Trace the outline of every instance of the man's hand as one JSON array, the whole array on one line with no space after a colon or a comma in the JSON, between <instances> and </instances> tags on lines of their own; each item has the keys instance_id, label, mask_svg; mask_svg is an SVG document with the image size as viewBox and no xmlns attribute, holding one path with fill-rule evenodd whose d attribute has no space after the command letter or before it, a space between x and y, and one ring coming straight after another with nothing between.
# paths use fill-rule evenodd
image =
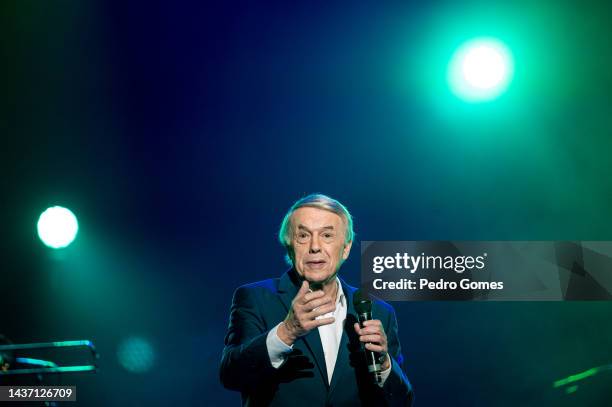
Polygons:
<instances>
[{"instance_id":1,"label":"man's hand","mask_svg":"<svg viewBox=\"0 0 612 407\"><path fill-rule=\"evenodd\" d=\"M284 321L280 325L276 333L284 343L290 346L300 337L305 335L310 331L320 326L334 323L335 319L334 317L315 319L319 316L335 311L335 301L321 290L309 292L309 284L305 280L292 302L292 305Z\"/></svg>"},{"instance_id":2,"label":"man's hand","mask_svg":"<svg viewBox=\"0 0 612 407\"><path fill-rule=\"evenodd\" d=\"M385 360L382 366L382 370L387 370L390 366L390 360L388 354L388 347L387 338L380 320L368 320L363 323L364 328L360 328L360 324L356 323L354 325L355 330L358 335L361 342L365 342L365 348L371 351L379 353L385 356Z\"/></svg>"}]
</instances>

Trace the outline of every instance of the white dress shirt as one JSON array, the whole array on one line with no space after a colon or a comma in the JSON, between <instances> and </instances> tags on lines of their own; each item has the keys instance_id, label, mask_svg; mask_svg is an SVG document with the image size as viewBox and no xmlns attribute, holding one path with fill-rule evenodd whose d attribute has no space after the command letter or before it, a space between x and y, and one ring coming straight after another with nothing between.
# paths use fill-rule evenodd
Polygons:
<instances>
[{"instance_id":1,"label":"white dress shirt","mask_svg":"<svg viewBox=\"0 0 612 407\"><path fill-rule=\"evenodd\" d=\"M326 365L328 380L330 384L333 373L343 332L347 311L346 297L343 292L342 287L338 278L336 280L338 287L336 301L336 307L335 311L319 316L315 319L331 317L335 318L334 323L318 327L319 335L321 339ZM271 363L274 368L278 368L284 363L287 358L288 353L292 351L293 345L289 346L280 339L277 334L278 325L271 329L266 338L266 343ZM391 366L389 368L381 372L381 382L377 384L382 387L391 372Z\"/></svg>"}]
</instances>

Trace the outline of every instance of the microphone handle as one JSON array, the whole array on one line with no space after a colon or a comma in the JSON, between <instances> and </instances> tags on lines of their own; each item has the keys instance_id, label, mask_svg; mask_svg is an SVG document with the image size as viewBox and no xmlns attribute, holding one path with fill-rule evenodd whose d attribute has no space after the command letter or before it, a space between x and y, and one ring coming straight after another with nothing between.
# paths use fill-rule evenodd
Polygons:
<instances>
[{"instance_id":1,"label":"microphone handle","mask_svg":"<svg viewBox=\"0 0 612 407\"><path fill-rule=\"evenodd\" d=\"M380 383L381 379L382 366L378 360L378 353L364 348L365 353L366 361L368 372L372 374L375 383ZM361 328L364 328L363 323L368 320L371 320L372 318L371 312L364 313L358 314L358 318Z\"/></svg>"}]
</instances>

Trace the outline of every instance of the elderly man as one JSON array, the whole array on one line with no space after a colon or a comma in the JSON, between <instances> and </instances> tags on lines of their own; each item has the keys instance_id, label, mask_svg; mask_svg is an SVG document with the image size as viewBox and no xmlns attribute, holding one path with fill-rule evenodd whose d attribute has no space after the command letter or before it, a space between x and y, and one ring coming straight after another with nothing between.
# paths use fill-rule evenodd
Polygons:
<instances>
[{"instance_id":1,"label":"elderly man","mask_svg":"<svg viewBox=\"0 0 612 407\"><path fill-rule=\"evenodd\" d=\"M220 368L220 380L226 388L242 392L243 406L368 406L387 405L410 406L412 401L412 388L402 369L403 359L400 348L395 315L391 306L379 300L373 302L372 319L360 326L353 304L354 289L337 276L341 265L349 256L354 234L351 215L341 203L325 195L313 194L299 200L290 208L281 225L279 239L287 250L287 259L293 267L280 277L242 286L235 290ZM379 354L382 371L376 381L368 371L363 352L364 348Z\"/></svg>"}]
</instances>

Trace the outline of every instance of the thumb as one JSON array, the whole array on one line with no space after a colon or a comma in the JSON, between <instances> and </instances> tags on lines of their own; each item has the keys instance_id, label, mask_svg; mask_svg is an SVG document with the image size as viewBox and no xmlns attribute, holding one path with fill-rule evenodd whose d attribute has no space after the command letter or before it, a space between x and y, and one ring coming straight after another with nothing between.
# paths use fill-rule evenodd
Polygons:
<instances>
[{"instance_id":1,"label":"thumb","mask_svg":"<svg viewBox=\"0 0 612 407\"><path fill-rule=\"evenodd\" d=\"M304 280L297 294L297 297L300 297L305 295L309 290L309 285L307 281L305 280Z\"/></svg>"},{"instance_id":2,"label":"thumb","mask_svg":"<svg viewBox=\"0 0 612 407\"><path fill-rule=\"evenodd\" d=\"M360 326L358 323L354 323L354 327L357 334L359 334Z\"/></svg>"}]
</instances>

